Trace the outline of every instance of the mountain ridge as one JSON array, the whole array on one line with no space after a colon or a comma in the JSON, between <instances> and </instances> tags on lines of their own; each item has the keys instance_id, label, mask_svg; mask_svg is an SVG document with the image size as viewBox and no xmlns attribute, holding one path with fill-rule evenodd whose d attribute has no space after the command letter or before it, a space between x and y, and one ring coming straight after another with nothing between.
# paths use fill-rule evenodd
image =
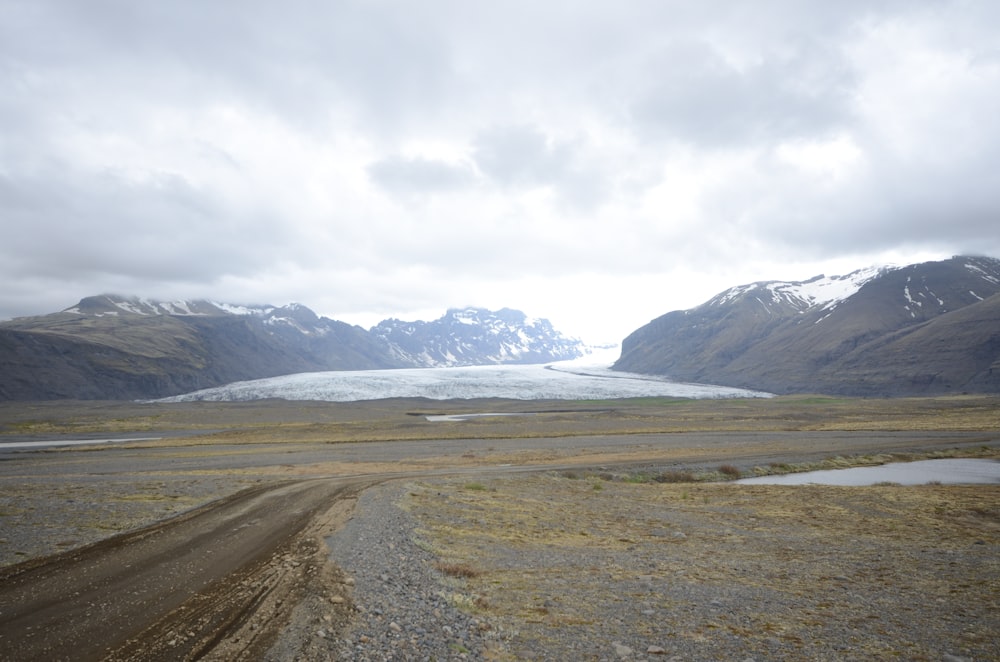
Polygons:
<instances>
[{"instance_id":1,"label":"mountain ridge","mask_svg":"<svg viewBox=\"0 0 1000 662\"><path fill-rule=\"evenodd\" d=\"M438 320L419 323L425 337L434 341L433 346L408 349L387 339L394 325L387 320L379 332L319 316L303 304L274 305L238 305L202 300L164 302L132 296L106 294L88 297L61 312L0 322L0 400L87 399L143 399L165 397L228 383L301 372L490 364L513 362L543 362L581 356L585 349L581 342L556 332L549 323L518 328L516 322L528 320L520 311L475 309L476 321L458 326L447 314Z\"/></svg>"},{"instance_id":2,"label":"mountain ridge","mask_svg":"<svg viewBox=\"0 0 1000 662\"><path fill-rule=\"evenodd\" d=\"M808 392L871 396L944 394L964 391L1000 392L1000 352L993 348L1000 340L1000 322L996 316L1000 290L1000 259L974 256L957 256L947 260L896 267L874 267L841 277L822 277L796 282L768 281L733 287L692 309L667 313L633 332L623 341L621 354L613 369L783 393ZM801 292L827 285L849 285L835 296L801 296ZM949 318L977 327L948 335ZM947 354L947 364L938 358Z\"/></svg>"},{"instance_id":3,"label":"mountain ridge","mask_svg":"<svg viewBox=\"0 0 1000 662\"><path fill-rule=\"evenodd\" d=\"M440 319L430 322L404 322L393 319L384 320L370 330L390 346L395 356L421 367L456 367L470 364L467 357L486 358L488 363L535 363L580 357L579 341L568 338L554 329L548 320L528 318L523 312L507 308L494 311L473 307L449 309ZM461 343L454 343L455 330L474 331L462 334Z\"/></svg>"}]
</instances>

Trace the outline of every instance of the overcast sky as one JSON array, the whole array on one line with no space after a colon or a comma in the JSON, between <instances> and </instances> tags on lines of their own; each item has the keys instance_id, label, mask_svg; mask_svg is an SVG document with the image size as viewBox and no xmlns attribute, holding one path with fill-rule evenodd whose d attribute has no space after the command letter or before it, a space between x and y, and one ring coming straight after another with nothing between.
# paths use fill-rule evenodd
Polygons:
<instances>
[{"instance_id":1,"label":"overcast sky","mask_svg":"<svg viewBox=\"0 0 1000 662\"><path fill-rule=\"evenodd\" d=\"M797 280L884 263L904 264L965 253L1000 255L1000 4L992 0L559 1L381 0L282 1L0 0L0 319L62 310L85 296L109 292L160 299L205 298L234 303L303 303L322 315L368 327L385 318L435 319L451 306L515 307L587 342L615 342L659 314L696 305L729 286L761 280Z\"/></svg>"}]
</instances>

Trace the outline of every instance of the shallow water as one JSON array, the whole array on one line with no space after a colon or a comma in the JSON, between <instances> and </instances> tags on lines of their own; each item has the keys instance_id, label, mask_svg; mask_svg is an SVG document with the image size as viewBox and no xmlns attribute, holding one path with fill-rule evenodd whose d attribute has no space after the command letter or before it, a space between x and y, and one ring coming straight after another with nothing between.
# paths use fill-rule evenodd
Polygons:
<instances>
[{"instance_id":1,"label":"shallow water","mask_svg":"<svg viewBox=\"0 0 1000 662\"><path fill-rule=\"evenodd\" d=\"M36 441L22 441L6 442L0 443L0 450L15 449L36 449L65 446L111 444L116 443L159 440L163 437L136 437L134 438L81 439L59 439Z\"/></svg>"},{"instance_id":2,"label":"shallow water","mask_svg":"<svg viewBox=\"0 0 1000 662\"><path fill-rule=\"evenodd\" d=\"M794 485L814 484L848 486L863 486L886 482L908 485L918 485L933 482L944 484L1000 484L1000 461L988 459L937 459L909 462L892 463L879 466L815 471L792 474L765 476L742 479L734 482L745 484L771 484Z\"/></svg>"}]
</instances>

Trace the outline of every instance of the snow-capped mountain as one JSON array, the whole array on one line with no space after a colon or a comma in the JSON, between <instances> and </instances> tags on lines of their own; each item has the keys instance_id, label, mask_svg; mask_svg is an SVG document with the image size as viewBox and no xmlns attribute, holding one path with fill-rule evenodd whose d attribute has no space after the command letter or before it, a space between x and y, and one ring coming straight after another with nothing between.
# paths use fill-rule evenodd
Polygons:
<instances>
[{"instance_id":1,"label":"snow-capped mountain","mask_svg":"<svg viewBox=\"0 0 1000 662\"><path fill-rule=\"evenodd\" d=\"M779 314L792 310L802 313L817 307L829 309L858 292L866 283L891 271L897 267L887 266L860 269L844 276L831 276L819 275L805 281L790 282L780 281L766 281L733 287L709 300L706 305L711 306L724 306L750 297L764 308Z\"/></svg>"},{"instance_id":2,"label":"snow-capped mountain","mask_svg":"<svg viewBox=\"0 0 1000 662\"><path fill-rule=\"evenodd\" d=\"M319 316L302 304L245 306L203 300L167 302L113 295L90 296L60 313L0 323L0 399L113 399L158 398L234 382L302 372L541 362L572 358L583 354L583 344L558 334L546 320L529 320L520 312L506 309L496 312L478 309L454 310L435 322L385 322L371 330Z\"/></svg>"},{"instance_id":3,"label":"snow-capped mountain","mask_svg":"<svg viewBox=\"0 0 1000 662\"><path fill-rule=\"evenodd\" d=\"M577 358L583 354L583 346L579 340L567 337L555 330L547 320L527 318L522 312L505 308L498 311L475 308L449 309L443 317L431 322L405 322L395 319L386 320L371 329L372 333L386 344L393 356L405 363L423 367L443 367L514 363L520 364L556 361Z\"/></svg>"},{"instance_id":4,"label":"snow-capped mountain","mask_svg":"<svg viewBox=\"0 0 1000 662\"><path fill-rule=\"evenodd\" d=\"M147 316L166 315L188 317L204 317L226 315L242 316L255 319L273 327L290 327L305 335L324 335L330 331L326 321L302 304L293 303L280 307L265 305L239 305L203 300L158 301L149 299L106 294L82 299L78 304L62 312L97 317L127 315L140 315Z\"/></svg>"},{"instance_id":5,"label":"snow-capped mountain","mask_svg":"<svg viewBox=\"0 0 1000 662\"><path fill-rule=\"evenodd\" d=\"M820 276L803 282L761 282L730 288L696 308L668 313L634 332L622 343L622 355L615 364L617 370L668 376L679 380L715 383L780 393L817 392L862 395L888 395L1000 391L1000 259L962 256L940 261L897 267L873 267L842 276Z\"/></svg>"}]
</instances>

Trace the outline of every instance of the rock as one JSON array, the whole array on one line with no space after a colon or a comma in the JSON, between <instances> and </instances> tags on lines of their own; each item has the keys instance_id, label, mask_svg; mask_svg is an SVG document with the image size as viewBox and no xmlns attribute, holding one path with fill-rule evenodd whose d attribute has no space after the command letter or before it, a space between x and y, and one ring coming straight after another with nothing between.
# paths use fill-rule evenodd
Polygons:
<instances>
[{"instance_id":1,"label":"rock","mask_svg":"<svg viewBox=\"0 0 1000 662\"><path fill-rule=\"evenodd\" d=\"M665 655L667 651L663 648L655 645L651 645L646 649L646 654L651 655Z\"/></svg>"},{"instance_id":2,"label":"rock","mask_svg":"<svg viewBox=\"0 0 1000 662\"><path fill-rule=\"evenodd\" d=\"M615 653L620 659L624 659L630 657L633 653L633 649L625 645L615 641L612 645Z\"/></svg>"}]
</instances>

